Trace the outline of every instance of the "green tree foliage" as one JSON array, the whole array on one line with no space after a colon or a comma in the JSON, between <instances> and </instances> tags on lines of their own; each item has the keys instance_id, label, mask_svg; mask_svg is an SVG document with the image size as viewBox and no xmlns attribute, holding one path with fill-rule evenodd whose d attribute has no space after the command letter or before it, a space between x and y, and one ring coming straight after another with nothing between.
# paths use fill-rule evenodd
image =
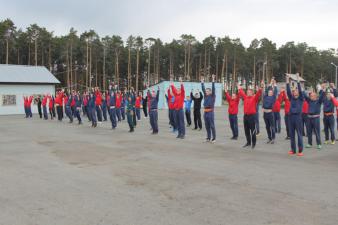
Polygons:
<instances>
[{"instance_id":1,"label":"green tree foliage","mask_svg":"<svg viewBox=\"0 0 338 225\"><path fill-rule=\"evenodd\" d=\"M32 23L26 30L17 29L11 19L0 20L0 63L18 64L27 65L42 65L52 71L62 83L61 86L77 89L93 86L99 86L105 89L109 81L113 81L123 86L135 87L137 90L141 90L147 85L171 78L177 80L181 77L185 80L194 81L199 81L202 76L209 81L212 74L216 75L218 81L243 80L256 83L263 79L267 80L273 77L280 81L284 80L283 73L298 73L313 85L320 81L334 81L335 71L330 62L338 63L338 59L334 49L320 50L305 43L288 42L278 48L274 42L266 38L253 40L248 48L245 48L239 38L233 39L227 36L221 37L210 36L200 41L190 34L182 34L179 39L174 39L168 43L163 43L160 39L152 37L129 36L125 43L119 35L106 36L101 38L93 29L79 34L73 27L65 36L56 36L45 28Z\"/></svg>"}]
</instances>

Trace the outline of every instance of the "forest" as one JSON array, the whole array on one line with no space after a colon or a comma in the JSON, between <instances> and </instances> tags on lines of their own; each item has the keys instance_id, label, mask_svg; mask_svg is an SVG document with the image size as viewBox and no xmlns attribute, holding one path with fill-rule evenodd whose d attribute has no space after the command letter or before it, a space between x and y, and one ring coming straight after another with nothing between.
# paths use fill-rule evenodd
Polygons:
<instances>
[{"instance_id":1,"label":"forest","mask_svg":"<svg viewBox=\"0 0 338 225\"><path fill-rule=\"evenodd\" d=\"M331 63L338 64L338 59L334 49L320 50L305 43L299 43L292 41L286 43L277 48L276 43L266 38L252 40L250 46L245 47L239 38L209 36L202 40L198 40L191 34L182 34L179 39L173 39L170 43L165 43L158 38L152 37L129 36L126 40L117 35L100 37L94 30L89 30L79 34L73 27L63 36L57 36L47 29L36 24L32 24L24 30L17 28L11 19L5 19L0 22L0 64L10 64L44 66L54 74L61 82L60 86L81 90L85 88L97 86L105 90L110 82L114 82L125 88L133 87L137 90L142 90L147 86L169 79L178 80L180 76L186 81L199 81L203 76L207 82L211 79L211 75L215 74L218 82L243 81L247 83L257 83L261 80L270 80L273 76L278 81L284 81L284 73L298 73L308 82L309 86L321 81L335 82L335 68Z\"/></svg>"}]
</instances>

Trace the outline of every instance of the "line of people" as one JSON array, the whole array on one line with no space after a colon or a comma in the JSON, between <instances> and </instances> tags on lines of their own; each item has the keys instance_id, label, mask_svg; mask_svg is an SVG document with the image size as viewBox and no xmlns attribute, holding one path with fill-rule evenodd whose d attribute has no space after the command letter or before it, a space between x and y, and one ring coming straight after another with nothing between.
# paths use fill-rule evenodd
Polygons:
<instances>
[{"instance_id":1,"label":"line of people","mask_svg":"<svg viewBox=\"0 0 338 225\"><path fill-rule=\"evenodd\" d=\"M262 81L259 87L247 87L245 93L241 85L237 85L237 92L229 93L227 83L224 87L225 98L229 105L228 110L229 121L232 134L231 140L237 140L239 135L238 120L238 108L242 99L243 103L243 119L246 142L243 147L255 148L257 140L256 136L259 135L259 102L261 101L263 116L268 139L266 144L275 144L277 134L281 132L281 107L284 102L284 120L286 128L286 139L290 139L290 155L297 154L303 156L303 137L306 133L308 140L307 149L313 146L312 134L315 133L317 148L322 149L320 133L320 120L321 108L323 104L323 120L325 136L325 144L335 144L334 113L335 107L338 107L337 91L334 85L321 84L317 86L317 91L303 92L298 76L297 86L293 88L287 75L286 80L286 88L282 87L279 91L275 78L267 85ZM129 132L134 132L137 122L141 117L141 112L143 107L144 116L149 118L152 134L157 134L159 130L158 125L158 106L160 90L149 89L144 97L142 92L136 93L134 89L121 91L117 85L111 83L107 91L101 92L98 87L82 93L74 91L67 93L63 90L57 92L55 98L51 95L44 95L42 99L37 98L40 118L48 119L47 108L48 104L51 119L55 118L55 109L59 122L63 119L63 111L71 124L76 117L79 124L82 124L81 111L91 122L93 127L109 118L113 129L117 128L117 124L126 118L129 126ZM215 90L215 78L213 74L211 88L205 88L204 79L200 79L202 92L198 90L193 90L186 96L184 85L181 78L179 87L175 87L173 81L165 94L169 110L168 114L169 124L173 132L177 134L177 138L184 139L186 134L185 121L188 127L192 125L191 114L191 107L193 103L194 130L202 130L201 106L203 98L204 121L206 130L206 142L216 143L216 131L214 119L214 111L216 95ZM34 97L24 97L24 102L26 117L32 117L30 106Z\"/></svg>"}]
</instances>

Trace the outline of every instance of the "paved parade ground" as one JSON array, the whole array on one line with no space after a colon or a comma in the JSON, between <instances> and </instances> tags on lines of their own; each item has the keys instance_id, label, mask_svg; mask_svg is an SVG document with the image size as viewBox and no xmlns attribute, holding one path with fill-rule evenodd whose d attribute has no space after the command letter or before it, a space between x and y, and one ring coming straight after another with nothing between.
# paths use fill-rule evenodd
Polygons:
<instances>
[{"instance_id":1,"label":"paved parade ground","mask_svg":"<svg viewBox=\"0 0 338 225\"><path fill-rule=\"evenodd\" d=\"M275 145L266 145L266 133L261 119L261 133L255 151L244 150L240 147L245 143L241 115L239 120L240 138L236 141L230 141L231 134L228 122L223 119L227 116L226 107L216 110L217 144L204 144L205 131L194 131L188 128L185 140L178 140L169 130L167 123L167 111L161 111L159 117L160 132L157 136L150 135L148 119L142 119L133 134L128 134L127 122L119 123L117 130L111 130L108 121L93 129L86 120L85 125L69 124L65 119L62 123L55 121L44 121L37 118L25 119L21 116L0 116L0 225L153 225L203 225L207 224L224 225L260 225L264 224L319 225L338 225L338 144L334 146L323 146L321 152L315 149L305 150L305 157L288 156L289 142L285 140L284 120L282 134L279 134Z\"/></svg>"}]
</instances>

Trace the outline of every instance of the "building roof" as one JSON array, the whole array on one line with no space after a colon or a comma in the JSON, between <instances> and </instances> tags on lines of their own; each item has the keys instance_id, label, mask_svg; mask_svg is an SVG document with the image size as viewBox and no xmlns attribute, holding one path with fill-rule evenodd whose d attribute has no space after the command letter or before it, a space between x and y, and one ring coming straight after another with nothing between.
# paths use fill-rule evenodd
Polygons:
<instances>
[{"instance_id":1,"label":"building roof","mask_svg":"<svg viewBox=\"0 0 338 225\"><path fill-rule=\"evenodd\" d=\"M0 83L12 83L16 84L20 83L25 84L25 83L34 84L58 84L61 82L60 81L56 79L54 75L44 67L42 66L36 66L14 65L10 65L0 64Z\"/></svg>"}]
</instances>

